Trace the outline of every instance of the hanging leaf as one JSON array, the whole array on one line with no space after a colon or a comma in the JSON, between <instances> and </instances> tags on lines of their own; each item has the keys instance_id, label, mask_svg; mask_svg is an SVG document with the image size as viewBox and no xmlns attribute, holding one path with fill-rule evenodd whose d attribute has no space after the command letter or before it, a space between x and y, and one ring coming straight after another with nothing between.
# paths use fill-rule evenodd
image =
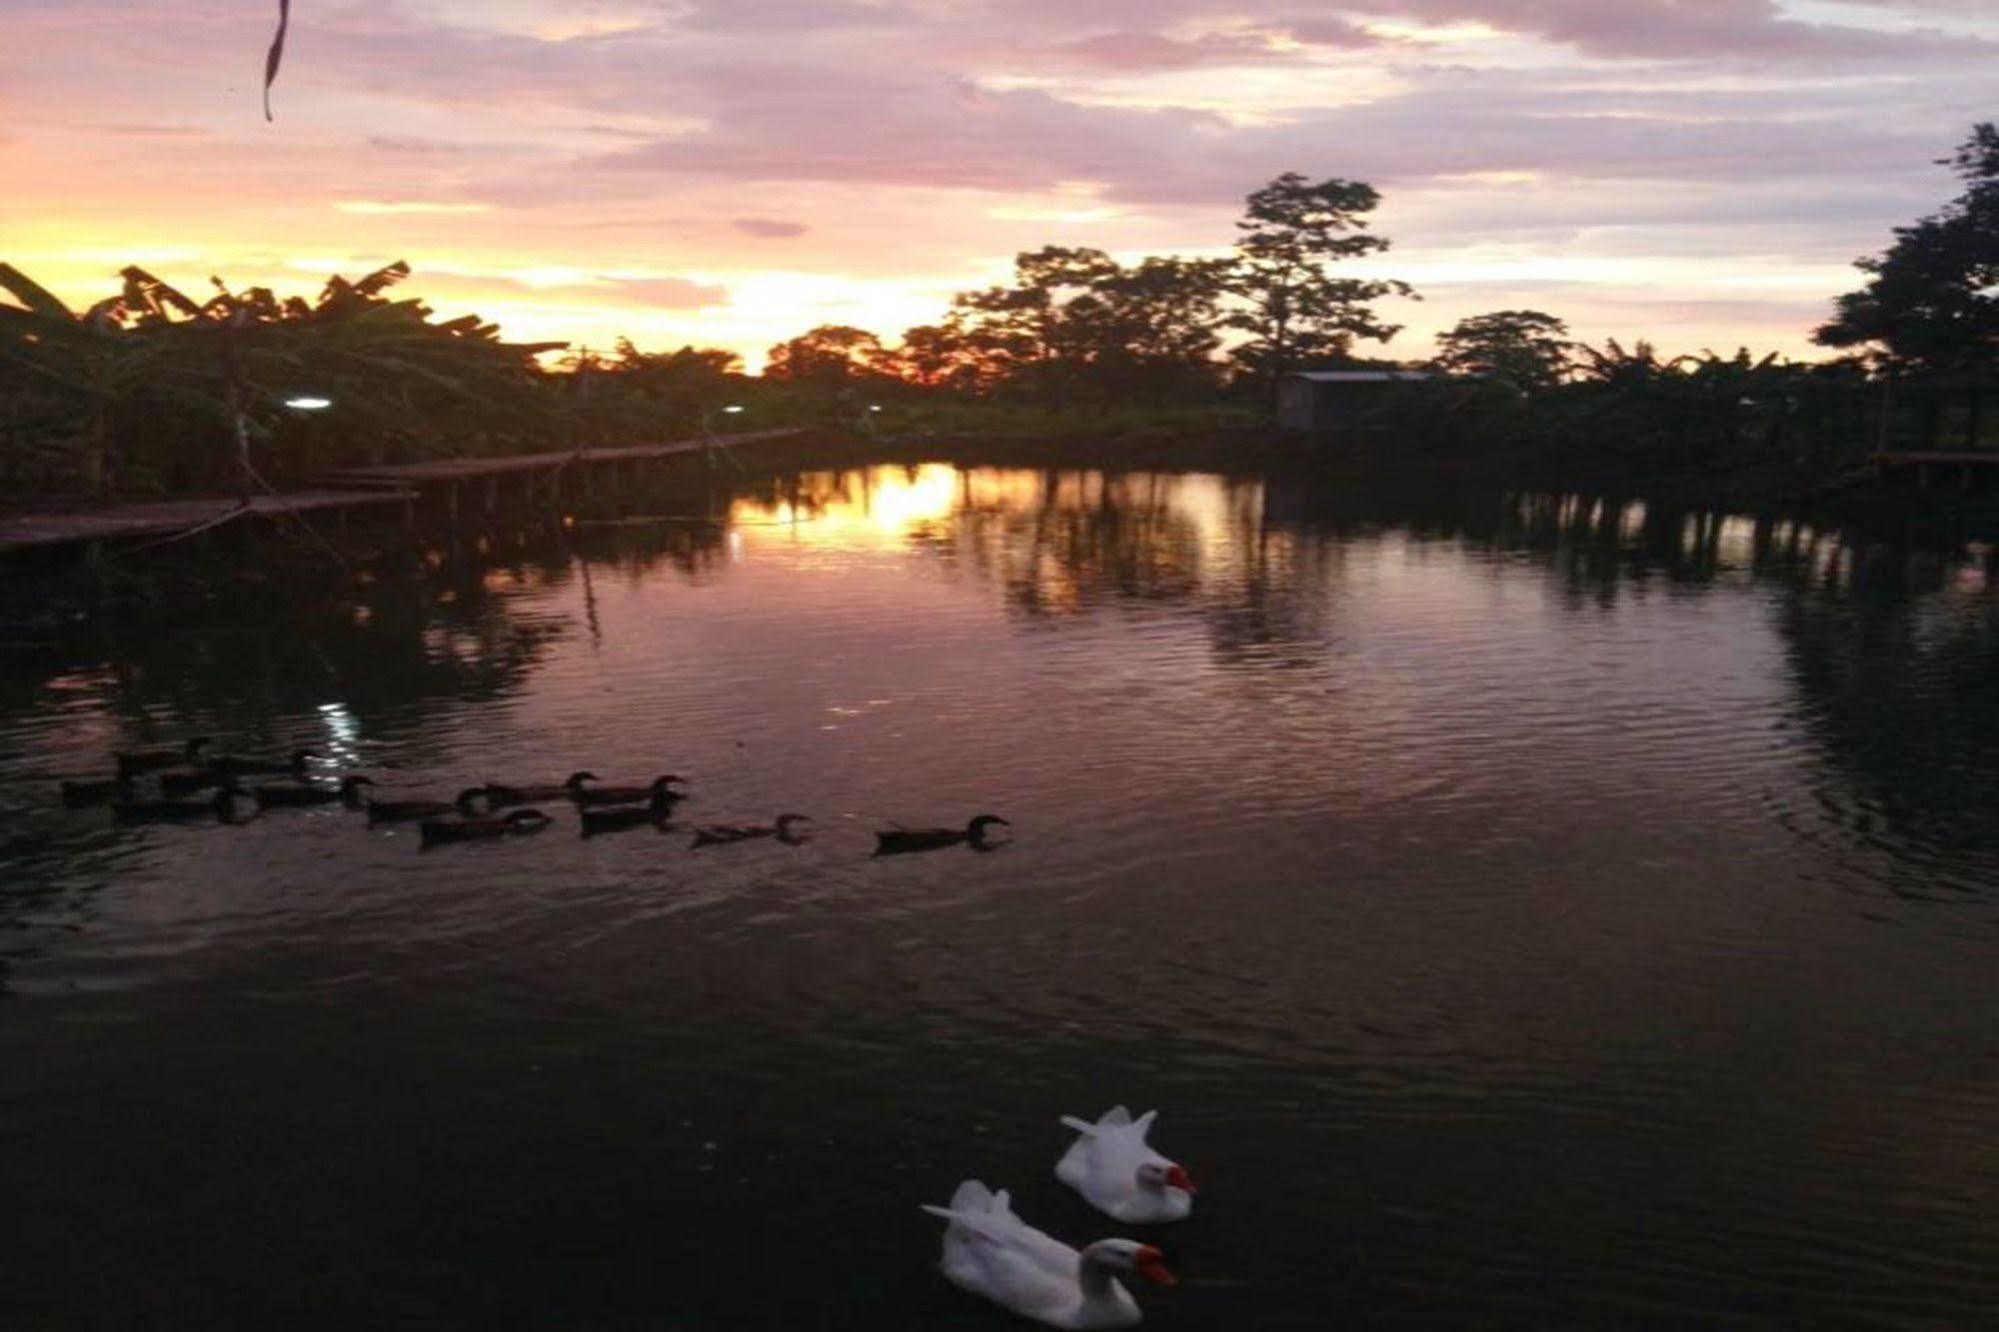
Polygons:
<instances>
[{"instance_id":1,"label":"hanging leaf","mask_svg":"<svg viewBox=\"0 0 1999 1332\"><path fill-rule=\"evenodd\" d=\"M0 261L0 290L11 296L27 309L48 318L67 320L74 316L59 299L9 264Z\"/></svg>"},{"instance_id":2,"label":"hanging leaf","mask_svg":"<svg viewBox=\"0 0 1999 1332\"><path fill-rule=\"evenodd\" d=\"M279 21L267 55L263 90L264 110L267 122L273 120L270 99L271 88L281 64L288 27L290 0L279 0Z\"/></svg>"}]
</instances>

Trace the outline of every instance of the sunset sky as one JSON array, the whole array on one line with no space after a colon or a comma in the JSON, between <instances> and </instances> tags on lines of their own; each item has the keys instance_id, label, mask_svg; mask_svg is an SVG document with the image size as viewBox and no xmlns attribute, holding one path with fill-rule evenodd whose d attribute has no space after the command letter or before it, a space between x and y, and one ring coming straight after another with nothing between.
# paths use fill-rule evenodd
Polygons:
<instances>
[{"instance_id":1,"label":"sunset sky","mask_svg":"<svg viewBox=\"0 0 1999 1332\"><path fill-rule=\"evenodd\" d=\"M1283 170L1371 181L1385 196L1376 224L1395 249L1355 270L1410 280L1426 299L1384 306L1406 329L1387 354L1424 356L1432 333L1471 313L1530 305L1565 317L1584 338L1650 336L1669 352L1748 345L1810 355L1805 334L1889 231L1956 193L1938 158L1999 109L1999 5L1990 0L1382 0L1356 5L1277 0L298 0L273 125L262 120L258 86L276 0L0 0L0 255L77 303L107 295L125 262L197 288L212 274L296 292L403 257L417 269L410 287L450 315L474 309L522 338L730 346L758 364L763 347L817 323L855 323L889 336L939 316L951 293L1001 277L1015 251L1048 243L1098 246L1124 256L1225 248L1244 193Z\"/></svg>"}]
</instances>

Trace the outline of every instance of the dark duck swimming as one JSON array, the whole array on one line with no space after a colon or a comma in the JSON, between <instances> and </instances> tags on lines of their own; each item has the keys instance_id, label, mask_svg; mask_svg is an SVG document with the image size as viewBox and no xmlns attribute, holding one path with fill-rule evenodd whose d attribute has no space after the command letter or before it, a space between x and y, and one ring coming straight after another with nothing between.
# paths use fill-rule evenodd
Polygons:
<instances>
[{"instance_id":1,"label":"dark duck swimming","mask_svg":"<svg viewBox=\"0 0 1999 1332\"><path fill-rule=\"evenodd\" d=\"M218 771L233 776L303 776L309 764L319 756L315 752L305 749L294 749L288 758L261 756L218 756L209 766Z\"/></svg>"},{"instance_id":2,"label":"dark duck swimming","mask_svg":"<svg viewBox=\"0 0 1999 1332\"><path fill-rule=\"evenodd\" d=\"M554 821L537 808L514 809L502 816L448 820L427 820L420 824L421 839L425 846L447 842L499 839L511 835L537 833Z\"/></svg>"},{"instance_id":3,"label":"dark duck swimming","mask_svg":"<svg viewBox=\"0 0 1999 1332\"><path fill-rule=\"evenodd\" d=\"M808 815L782 814L771 824L712 824L699 827L691 845L696 848L710 845L729 844L769 838L773 838L787 845L798 845L806 840L805 834L798 830L797 825L812 822Z\"/></svg>"},{"instance_id":4,"label":"dark duck swimming","mask_svg":"<svg viewBox=\"0 0 1999 1332\"><path fill-rule=\"evenodd\" d=\"M983 814L970 820L964 828L899 828L877 831L877 855L889 855L932 850L965 844L978 851L990 850L997 844L989 837L992 827L1011 827L1007 819L995 815Z\"/></svg>"},{"instance_id":5,"label":"dark duck swimming","mask_svg":"<svg viewBox=\"0 0 1999 1332\"><path fill-rule=\"evenodd\" d=\"M188 822L211 818L221 822L230 823L241 821L242 810L249 798L239 790L225 786L211 798L196 800L168 800L118 801L112 805L113 815L119 822L134 823Z\"/></svg>"},{"instance_id":6,"label":"dark duck swimming","mask_svg":"<svg viewBox=\"0 0 1999 1332\"><path fill-rule=\"evenodd\" d=\"M253 787L253 793L259 805L266 808L297 807L342 803L357 808L360 802L359 788L373 784L365 776L349 776L342 779L337 786L301 782L294 784L264 784Z\"/></svg>"},{"instance_id":7,"label":"dark duck swimming","mask_svg":"<svg viewBox=\"0 0 1999 1332\"><path fill-rule=\"evenodd\" d=\"M571 798L588 782L597 780L595 774L587 771L578 771L559 784L545 784L502 782L489 782L482 788L489 803L495 809L544 801Z\"/></svg>"},{"instance_id":8,"label":"dark duck swimming","mask_svg":"<svg viewBox=\"0 0 1999 1332\"><path fill-rule=\"evenodd\" d=\"M581 807L631 804L647 801L656 806L665 805L686 798L684 794L671 789L673 784L684 783L685 779L676 775L668 774L656 778L645 786L616 786L592 787L579 783L570 791L570 798Z\"/></svg>"},{"instance_id":9,"label":"dark duck swimming","mask_svg":"<svg viewBox=\"0 0 1999 1332\"><path fill-rule=\"evenodd\" d=\"M370 824L412 821L453 815L470 816L478 814L486 796L485 787L472 787L461 791L454 800L420 799L365 800L362 804Z\"/></svg>"},{"instance_id":10,"label":"dark duck swimming","mask_svg":"<svg viewBox=\"0 0 1999 1332\"><path fill-rule=\"evenodd\" d=\"M671 803L649 803L644 804L580 809L579 816L582 835L588 836L646 826L651 826L662 832L670 831Z\"/></svg>"}]
</instances>

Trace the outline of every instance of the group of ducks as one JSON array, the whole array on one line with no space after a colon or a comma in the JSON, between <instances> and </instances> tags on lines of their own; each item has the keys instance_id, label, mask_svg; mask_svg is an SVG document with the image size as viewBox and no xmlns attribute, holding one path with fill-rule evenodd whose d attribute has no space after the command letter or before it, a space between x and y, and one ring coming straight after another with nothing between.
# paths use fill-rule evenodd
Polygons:
<instances>
[{"instance_id":1,"label":"group of ducks","mask_svg":"<svg viewBox=\"0 0 1999 1332\"><path fill-rule=\"evenodd\" d=\"M577 808L583 836L646 826L665 832L689 831L671 821L675 805L687 798L682 777L666 773L643 785L600 785L596 774L580 770L558 784L495 782L463 789L451 800L428 798L378 799L369 794L374 782L366 776L348 775L333 784L311 780L308 767L318 756L301 748L284 757L205 756L212 740L198 736L174 747L115 752L116 773L113 777L60 783L65 806L108 805L121 822L191 821L210 817L237 822L245 810L337 804L365 812L370 825L418 821L423 844L494 839L539 832L555 821L535 804L565 799ZM994 849L993 828L1010 826L1005 818L984 813L961 828L893 828L877 831L877 855L925 851L963 844L980 851ZM787 813L770 823L708 824L692 827L694 848L772 838L789 846L803 843L809 816ZM143 798L136 782L157 773L159 797ZM245 787L244 777L267 776L286 779Z\"/></svg>"},{"instance_id":2,"label":"group of ducks","mask_svg":"<svg viewBox=\"0 0 1999 1332\"><path fill-rule=\"evenodd\" d=\"M976 1179L960 1183L947 1207L924 1205L922 1210L946 1220L940 1269L951 1282L1025 1317L1059 1328L1127 1327L1142 1321L1142 1310L1117 1276L1132 1273L1163 1285L1178 1284L1158 1247L1127 1239L1104 1238L1078 1250L1026 1224L1012 1209L1007 1190L993 1191ZM1188 1217L1196 1189L1185 1168L1152 1150L1146 1138L1158 1115L1152 1110L1134 1119L1125 1107L1117 1105L1093 1123L1064 1115L1060 1122L1079 1135L1055 1165L1055 1176L1111 1218L1132 1225L1166 1224Z\"/></svg>"}]
</instances>

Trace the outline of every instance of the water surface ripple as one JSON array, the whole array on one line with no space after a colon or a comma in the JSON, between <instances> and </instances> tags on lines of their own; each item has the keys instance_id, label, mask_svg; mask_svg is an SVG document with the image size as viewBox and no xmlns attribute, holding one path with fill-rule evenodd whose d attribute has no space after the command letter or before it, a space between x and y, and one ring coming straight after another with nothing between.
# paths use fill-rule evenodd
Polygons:
<instances>
[{"instance_id":1,"label":"water surface ripple","mask_svg":"<svg viewBox=\"0 0 1999 1332\"><path fill-rule=\"evenodd\" d=\"M726 522L619 528L440 558L311 604L207 607L9 656L0 708L0 982L4 1194L19 1221L0 1309L9 1327L1006 1327L934 1276L935 1224L914 1210L971 1174L1012 1189L1029 1218L1076 1242L1115 1231L1052 1181L1060 1114L1160 1106L1162 1142L1205 1181L1197 1217L1170 1237L1187 1284L1144 1297L1160 1326L1477 1325L1976 1324L1999 1297L1999 1065L1990 983L1999 937L1999 636L1983 547L1880 548L1802 526L1573 496L1374 496L1257 479L921 467L764 478L685 502ZM402 793L595 772L614 782L686 774L685 822L813 815L812 841L690 850L685 833L580 838L568 810L540 837L434 849L338 808L274 811L243 826L122 827L53 802L56 779L92 773L110 748L195 734L243 751L307 746ZM1002 849L871 859L872 831L892 820L956 823L990 809L1016 825Z\"/></svg>"}]
</instances>

